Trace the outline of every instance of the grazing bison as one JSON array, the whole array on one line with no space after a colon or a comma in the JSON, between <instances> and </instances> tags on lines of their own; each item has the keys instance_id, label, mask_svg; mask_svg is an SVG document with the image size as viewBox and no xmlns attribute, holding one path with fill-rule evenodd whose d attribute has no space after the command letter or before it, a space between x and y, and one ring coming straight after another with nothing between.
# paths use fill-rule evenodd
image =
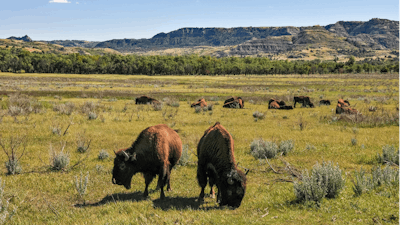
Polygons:
<instances>
[{"instance_id":1,"label":"grazing bison","mask_svg":"<svg viewBox=\"0 0 400 225\"><path fill-rule=\"evenodd\" d=\"M314 104L312 104L309 97L307 96L295 96L294 99L294 106L293 106L295 109L296 103L301 103L303 108L308 106L312 108L314 107Z\"/></svg>"},{"instance_id":2,"label":"grazing bison","mask_svg":"<svg viewBox=\"0 0 400 225\"><path fill-rule=\"evenodd\" d=\"M164 186L168 183L167 190L171 190L170 181L170 174L172 169L179 159L182 152L182 143L178 134L166 125L162 124L146 128L146 129L141 132L131 147L115 152L116 156L114 163L112 182L114 184L123 185L127 189L131 189L131 180L133 175L139 172L143 174L145 179L145 187L144 196L148 196L148 186L156 175L159 175L158 186L161 190L160 198L163 199L165 197L164 192Z\"/></svg>"},{"instance_id":3,"label":"grazing bison","mask_svg":"<svg viewBox=\"0 0 400 225\"><path fill-rule=\"evenodd\" d=\"M236 208L240 206L242 200L245 194L246 188L246 177L244 173L236 167L236 164L234 156L234 142L232 137L226 129L217 121L215 125L206 130L197 147L198 162L197 175L198 182L201 188L201 192L199 196L200 201L204 201L204 190L207 184L207 179L212 192L210 192L214 197L213 185L216 184L218 191L217 200L221 206L226 205Z\"/></svg>"},{"instance_id":4,"label":"grazing bison","mask_svg":"<svg viewBox=\"0 0 400 225\"><path fill-rule=\"evenodd\" d=\"M319 105L331 105L331 104L330 100L320 100Z\"/></svg>"},{"instance_id":5,"label":"grazing bison","mask_svg":"<svg viewBox=\"0 0 400 225\"><path fill-rule=\"evenodd\" d=\"M338 101L338 105L339 103L341 107L346 107L350 106L350 104L348 100L339 99Z\"/></svg>"},{"instance_id":6,"label":"grazing bison","mask_svg":"<svg viewBox=\"0 0 400 225\"><path fill-rule=\"evenodd\" d=\"M232 97L226 100L225 101L223 107L226 108L244 108L244 100L240 97Z\"/></svg>"},{"instance_id":7,"label":"grazing bison","mask_svg":"<svg viewBox=\"0 0 400 225\"><path fill-rule=\"evenodd\" d=\"M202 108L207 106L207 103L204 98L200 98L202 99L199 99L197 103L195 103L191 104L191 108L199 106Z\"/></svg>"},{"instance_id":8,"label":"grazing bison","mask_svg":"<svg viewBox=\"0 0 400 225\"><path fill-rule=\"evenodd\" d=\"M146 96L141 96L137 98L136 99L135 105L136 104L160 104L160 102L153 98Z\"/></svg>"}]
</instances>

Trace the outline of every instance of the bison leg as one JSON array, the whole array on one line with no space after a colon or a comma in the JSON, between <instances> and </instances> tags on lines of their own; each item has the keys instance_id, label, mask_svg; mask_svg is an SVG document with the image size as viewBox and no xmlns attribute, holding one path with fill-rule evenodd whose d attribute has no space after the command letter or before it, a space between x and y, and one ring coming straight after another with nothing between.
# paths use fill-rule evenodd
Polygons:
<instances>
[{"instance_id":1,"label":"bison leg","mask_svg":"<svg viewBox=\"0 0 400 225\"><path fill-rule=\"evenodd\" d=\"M147 197L148 195L148 187L149 185L152 181L154 177L154 175L150 173L146 173L144 174L145 182L146 187L145 185L145 187L144 196Z\"/></svg>"},{"instance_id":2,"label":"bison leg","mask_svg":"<svg viewBox=\"0 0 400 225\"><path fill-rule=\"evenodd\" d=\"M211 198L215 198L215 193L214 188L213 188L215 183L214 178L210 177L209 178L209 183L210 189L211 187L210 194Z\"/></svg>"},{"instance_id":3,"label":"bison leg","mask_svg":"<svg viewBox=\"0 0 400 225\"><path fill-rule=\"evenodd\" d=\"M199 185L201 188L201 192L199 196L199 201L204 201L204 190L207 184L207 178L206 169L199 163L197 171L197 177Z\"/></svg>"},{"instance_id":4,"label":"bison leg","mask_svg":"<svg viewBox=\"0 0 400 225\"><path fill-rule=\"evenodd\" d=\"M164 191L164 187L169 180L169 174L170 176L169 170L167 165L163 165L161 170L159 174L158 185L158 186L161 190L160 197L160 199L164 199L165 197Z\"/></svg>"}]
</instances>

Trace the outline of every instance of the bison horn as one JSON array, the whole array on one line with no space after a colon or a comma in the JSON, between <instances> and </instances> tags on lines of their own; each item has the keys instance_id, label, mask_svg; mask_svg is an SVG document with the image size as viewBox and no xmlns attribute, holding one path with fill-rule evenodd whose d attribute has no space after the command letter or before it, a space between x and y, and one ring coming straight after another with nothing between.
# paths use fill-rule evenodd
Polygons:
<instances>
[{"instance_id":1,"label":"bison horn","mask_svg":"<svg viewBox=\"0 0 400 225\"><path fill-rule=\"evenodd\" d=\"M115 150L113 150L115 154L116 156L117 154Z\"/></svg>"},{"instance_id":2,"label":"bison horn","mask_svg":"<svg viewBox=\"0 0 400 225\"><path fill-rule=\"evenodd\" d=\"M232 185L234 183L232 178L228 178L227 183L228 181L228 184Z\"/></svg>"},{"instance_id":3,"label":"bison horn","mask_svg":"<svg viewBox=\"0 0 400 225\"><path fill-rule=\"evenodd\" d=\"M125 158L125 162L126 161L129 159L129 155L124 151L122 151L123 154Z\"/></svg>"}]
</instances>

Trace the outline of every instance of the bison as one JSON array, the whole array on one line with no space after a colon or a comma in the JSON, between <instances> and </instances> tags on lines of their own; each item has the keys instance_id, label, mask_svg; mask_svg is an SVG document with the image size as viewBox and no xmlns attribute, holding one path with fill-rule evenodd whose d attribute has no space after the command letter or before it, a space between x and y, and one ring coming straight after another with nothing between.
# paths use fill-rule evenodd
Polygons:
<instances>
[{"instance_id":1,"label":"bison","mask_svg":"<svg viewBox=\"0 0 400 225\"><path fill-rule=\"evenodd\" d=\"M271 109L283 109L287 110L292 109L294 108L292 106L288 106L284 104L286 103L283 101L272 99L270 99L269 102L268 108Z\"/></svg>"},{"instance_id":2,"label":"bison","mask_svg":"<svg viewBox=\"0 0 400 225\"><path fill-rule=\"evenodd\" d=\"M227 205L235 208L239 207L246 191L246 176L242 171L237 168L234 156L234 142L232 137L228 131L217 121L213 126L206 130L199 142L197 149L198 160L197 177L201 190L199 197L200 202L204 200L204 190L207 184L207 177L210 188L211 186L211 195L214 196L214 192L213 187L215 183L218 189L217 199L221 207L222 206Z\"/></svg>"},{"instance_id":3,"label":"bison","mask_svg":"<svg viewBox=\"0 0 400 225\"><path fill-rule=\"evenodd\" d=\"M295 96L294 99L294 106L293 106L295 109L296 103L301 103L303 108L308 106L312 108L314 107L314 104L312 104L309 97L307 96Z\"/></svg>"},{"instance_id":4,"label":"bison","mask_svg":"<svg viewBox=\"0 0 400 225\"><path fill-rule=\"evenodd\" d=\"M232 97L224 101L224 103L223 107L226 108L244 108L244 100L240 97Z\"/></svg>"},{"instance_id":5,"label":"bison","mask_svg":"<svg viewBox=\"0 0 400 225\"><path fill-rule=\"evenodd\" d=\"M191 104L191 108L196 107L198 106L202 108L207 106L207 103L204 98L200 98L202 99L199 99L197 103L195 103Z\"/></svg>"},{"instance_id":6,"label":"bison","mask_svg":"<svg viewBox=\"0 0 400 225\"><path fill-rule=\"evenodd\" d=\"M341 113L350 114L360 114L358 110L356 109L344 106L342 106L342 105L338 103L336 109L336 114L343 114Z\"/></svg>"},{"instance_id":7,"label":"bison","mask_svg":"<svg viewBox=\"0 0 400 225\"><path fill-rule=\"evenodd\" d=\"M164 186L168 183L167 191L171 190L170 181L170 176L172 168L177 164L181 156L182 150L182 143L178 134L166 125L163 124L149 127L142 131L134 142L131 147L116 152L116 157L114 160L114 167L112 173L112 183L114 184L123 185L126 189L130 189L132 176L139 172L142 173L145 179L145 187L144 196L148 197L148 186L156 175L159 176L157 187L161 189L160 199L165 198L164 191Z\"/></svg>"},{"instance_id":8,"label":"bison","mask_svg":"<svg viewBox=\"0 0 400 225\"><path fill-rule=\"evenodd\" d=\"M153 98L146 96L141 96L137 98L136 97L135 104L159 104L161 103L157 100Z\"/></svg>"},{"instance_id":9,"label":"bison","mask_svg":"<svg viewBox=\"0 0 400 225\"><path fill-rule=\"evenodd\" d=\"M320 100L319 105L331 105L331 104L330 100Z\"/></svg>"},{"instance_id":10,"label":"bison","mask_svg":"<svg viewBox=\"0 0 400 225\"><path fill-rule=\"evenodd\" d=\"M338 101L338 105L339 103L341 107L346 107L350 106L350 104L348 100L339 99Z\"/></svg>"}]
</instances>

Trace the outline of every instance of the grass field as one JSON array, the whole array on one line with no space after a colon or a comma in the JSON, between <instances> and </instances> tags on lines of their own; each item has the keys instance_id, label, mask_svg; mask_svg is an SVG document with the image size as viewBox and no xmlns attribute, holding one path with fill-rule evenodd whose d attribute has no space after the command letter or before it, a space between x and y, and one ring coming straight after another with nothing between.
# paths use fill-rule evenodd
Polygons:
<instances>
[{"instance_id":1,"label":"grass field","mask_svg":"<svg viewBox=\"0 0 400 225\"><path fill-rule=\"evenodd\" d=\"M382 154L382 147L392 145L399 149L399 74L324 75L306 76L134 76L100 75L28 74L0 73L0 127L1 141L8 151L11 139L22 144L17 150L21 154L26 143L25 153L20 160L21 174L8 175L5 165L7 155L0 149L0 176L5 185L4 198L9 200L8 212L17 207L15 215L5 223L14 224L354 224L368 224L399 223L399 186L381 186L356 197L353 190L354 171L363 168L369 173L372 168L378 165L377 154ZM166 193L166 199L160 201L155 179L151 184L149 198L143 198L144 179L140 174L134 175L131 190L111 183L114 154L113 150L129 147L143 129L156 124L166 124L174 129L178 129L183 145L187 145L190 153L187 165L176 167L172 172L171 181L172 191ZM206 195L203 205L196 202L200 191L196 178L197 158L195 154L197 144L206 129L216 122L220 122L234 138L235 156L240 168L250 169L247 179L247 190L241 206L237 209L219 208L215 200ZM250 145L252 141L260 138L278 143L285 140L294 140L294 150L281 158L299 171L311 170L314 164L330 161L339 166L346 181L345 187L336 199L323 199L321 205L310 205L295 201L293 181L299 181L284 170L285 165L278 157L269 160L270 165L264 160L255 159L250 153ZM268 100L275 97L293 105L293 96L308 95L317 107L289 110L268 110ZM65 170L59 171L49 169L52 151L61 151L63 145L71 160ZM353 107L361 112L362 116L339 116L335 114L335 104L338 98L348 99ZM141 95L148 95L163 102L162 110L157 111L150 105L135 105L135 98ZM222 108L223 101L230 96L242 96L245 102L245 109L230 109ZM75 177L79 176L89 174L86 194L80 198L75 187ZM213 106L213 110L196 112L189 104L202 97ZM86 153L76 151L83 141L91 145ZM319 99L329 99L333 104L329 106L318 106ZM97 157L102 150L108 151L109 158L101 160ZM257 111L265 114L265 118L256 120L252 116ZM179 107L168 106L170 102L179 103ZM376 111L370 112L369 107L376 107ZM23 111L14 111L18 105ZM98 117L89 119L89 113ZM13 93L23 94L17 98ZM271 166L279 173L272 171ZM65 109L68 104L70 111Z\"/></svg>"}]
</instances>

